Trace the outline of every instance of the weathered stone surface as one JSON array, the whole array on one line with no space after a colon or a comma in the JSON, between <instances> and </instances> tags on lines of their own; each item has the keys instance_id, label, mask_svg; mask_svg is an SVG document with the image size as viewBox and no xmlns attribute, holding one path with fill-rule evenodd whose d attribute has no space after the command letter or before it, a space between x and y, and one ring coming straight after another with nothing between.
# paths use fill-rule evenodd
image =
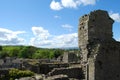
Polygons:
<instances>
[{"instance_id":1,"label":"weathered stone surface","mask_svg":"<svg viewBox=\"0 0 120 80\"><path fill-rule=\"evenodd\" d=\"M83 73L81 68L79 67L74 67L72 68L57 68L53 69L49 74L48 72L48 76L61 75L61 74L66 75L70 78L81 79L83 78Z\"/></svg>"},{"instance_id":2,"label":"weathered stone surface","mask_svg":"<svg viewBox=\"0 0 120 80\"><path fill-rule=\"evenodd\" d=\"M82 16L80 19L78 31L79 41L79 48L81 49L82 55L82 63L85 67L83 68L85 72L85 80L120 80L120 43L116 41L111 37L113 36L112 29L112 25L114 21L110 18L107 12L107 11L100 10L96 10L87 15Z\"/></svg>"},{"instance_id":3,"label":"weathered stone surface","mask_svg":"<svg viewBox=\"0 0 120 80\"><path fill-rule=\"evenodd\" d=\"M25 78L15 79L18 80L37 80L33 77L23 77Z\"/></svg>"},{"instance_id":4,"label":"weathered stone surface","mask_svg":"<svg viewBox=\"0 0 120 80\"><path fill-rule=\"evenodd\" d=\"M67 63L44 63L46 64L41 64L39 67L39 73L42 74L47 74L48 73L55 68L59 68L64 67L64 68L69 67L69 64Z\"/></svg>"},{"instance_id":5,"label":"weathered stone surface","mask_svg":"<svg viewBox=\"0 0 120 80\"><path fill-rule=\"evenodd\" d=\"M65 52L63 55L63 61L64 63L77 62L78 60L78 58L75 52Z\"/></svg>"},{"instance_id":6,"label":"weathered stone surface","mask_svg":"<svg viewBox=\"0 0 120 80\"><path fill-rule=\"evenodd\" d=\"M68 76L66 75L53 75L55 76L51 76L44 80L69 80Z\"/></svg>"}]
</instances>

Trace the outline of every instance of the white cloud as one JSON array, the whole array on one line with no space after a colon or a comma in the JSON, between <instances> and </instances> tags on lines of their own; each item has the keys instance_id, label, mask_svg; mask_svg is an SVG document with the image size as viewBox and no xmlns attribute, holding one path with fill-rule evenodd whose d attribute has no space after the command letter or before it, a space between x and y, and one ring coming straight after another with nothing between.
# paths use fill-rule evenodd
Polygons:
<instances>
[{"instance_id":1,"label":"white cloud","mask_svg":"<svg viewBox=\"0 0 120 80\"><path fill-rule=\"evenodd\" d=\"M70 31L72 31L73 26L72 26L68 24L64 24L63 26L62 24L62 27Z\"/></svg>"},{"instance_id":2,"label":"white cloud","mask_svg":"<svg viewBox=\"0 0 120 80\"><path fill-rule=\"evenodd\" d=\"M38 47L52 48L56 48L69 47L77 47L78 45L78 40L77 33L64 34L60 35L54 35L50 34L48 30L47 30L42 27L34 27L36 26L32 27L32 31L34 35L30 40L28 43L30 44L28 45L32 45ZM8 29L2 28L0 28L0 45L25 45L26 43L25 44L25 39L24 39L18 36L24 33L26 32L24 31L13 31Z\"/></svg>"},{"instance_id":3,"label":"white cloud","mask_svg":"<svg viewBox=\"0 0 120 80\"><path fill-rule=\"evenodd\" d=\"M115 40L120 42L120 38L118 38Z\"/></svg>"},{"instance_id":4,"label":"white cloud","mask_svg":"<svg viewBox=\"0 0 120 80\"><path fill-rule=\"evenodd\" d=\"M78 0L81 1L82 4L86 6L87 5L95 5L95 4L97 0Z\"/></svg>"},{"instance_id":5,"label":"white cloud","mask_svg":"<svg viewBox=\"0 0 120 80\"><path fill-rule=\"evenodd\" d=\"M63 8L59 2L55 2L55 0L53 0L50 5L50 8L54 10L61 10Z\"/></svg>"},{"instance_id":6,"label":"white cloud","mask_svg":"<svg viewBox=\"0 0 120 80\"><path fill-rule=\"evenodd\" d=\"M117 40L120 42L120 39Z\"/></svg>"},{"instance_id":7,"label":"white cloud","mask_svg":"<svg viewBox=\"0 0 120 80\"><path fill-rule=\"evenodd\" d=\"M30 44L31 45L39 47L55 48L57 48L60 47L58 48L63 47L77 47L78 42L77 37L77 33L65 34L56 36L52 35L48 32L48 30L43 29L45 28L39 27L33 27L32 29L34 35L35 35L32 39L31 37ZM42 34L46 34L44 35L48 37L47 38L41 37Z\"/></svg>"},{"instance_id":8,"label":"white cloud","mask_svg":"<svg viewBox=\"0 0 120 80\"><path fill-rule=\"evenodd\" d=\"M111 18L117 22L120 22L120 14L119 13L115 13L111 12L109 14Z\"/></svg>"},{"instance_id":9,"label":"white cloud","mask_svg":"<svg viewBox=\"0 0 120 80\"><path fill-rule=\"evenodd\" d=\"M48 30L46 30L41 27L32 27L33 34L38 37L39 37L39 39L43 40L48 38L50 34L49 34Z\"/></svg>"},{"instance_id":10,"label":"white cloud","mask_svg":"<svg viewBox=\"0 0 120 80\"><path fill-rule=\"evenodd\" d=\"M77 33L72 33L70 34L65 34L57 36L55 36L53 40L55 41L55 45L52 46L57 47L77 47L78 45L78 37Z\"/></svg>"},{"instance_id":11,"label":"white cloud","mask_svg":"<svg viewBox=\"0 0 120 80\"><path fill-rule=\"evenodd\" d=\"M62 5L66 8L77 8L78 4L79 6L78 1L80 0L61 0Z\"/></svg>"},{"instance_id":12,"label":"white cloud","mask_svg":"<svg viewBox=\"0 0 120 80\"><path fill-rule=\"evenodd\" d=\"M59 19L61 19L61 17L57 15L55 15L54 18Z\"/></svg>"},{"instance_id":13,"label":"white cloud","mask_svg":"<svg viewBox=\"0 0 120 80\"><path fill-rule=\"evenodd\" d=\"M60 0L60 2L55 2L55 0L52 0L51 4L50 5L51 9L56 10L60 10L64 8L78 8L78 6L83 5L85 6L90 5L95 5L97 0Z\"/></svg>"},{"instance_id":14,"label":"white cloud","mask_svg":"<svg viewBox=\"0 0 120 80\"><path fill-rule=\"evenodd\" d=\"M24 43L25 40L24 39L19 37L18 34L21 34L26 32L24 31L12 31L4 28L0 28L0 45L16 45Z\"/></svg>"},{"instance_id":15,"label":"white cloud","mask_svg":"<svg viewBox=\"0 0 120 80\"><path fill-rule=\"evenodd\" d=\"M42 27L34 27L36 26L32 27L32 31L34 35L34 36L35 37L31 38L30 43L30 45L37 46L41 46L45 45L49 43L48 39L50 36L49 32L47 31L49 30L46 30Z\"/></svg>"}]
</instances>

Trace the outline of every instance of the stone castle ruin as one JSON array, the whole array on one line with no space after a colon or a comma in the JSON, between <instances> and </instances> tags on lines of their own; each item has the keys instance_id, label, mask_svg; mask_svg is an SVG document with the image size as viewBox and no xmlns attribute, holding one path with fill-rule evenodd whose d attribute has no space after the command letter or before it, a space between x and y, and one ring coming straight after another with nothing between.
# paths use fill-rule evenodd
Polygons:
<instances>
[{"instance_id":1,"label":"stone castle ruin","mask_svg":"<svg viewBox=\"0 0 120 80\"><path fill-rule=\"evenodd\" d=\"M8 69L13 68L21 69L30 70L38 74L41 74L36 76L18 79L19 80L120 80L120 42L118 42L113 39L112 26L114 22L114 20L110 18L107 12L108 11L99 10L95 10L97 11L94 11L89 14L82 16L79 21L78 34L78 42L80 50L75 52L73 51L69 52L65 52L63 55L59 56L56 60L42 59L35 60L31 59L19 59L15 58L11 59L11 58L0 59L0 77L5 75L9 73L8 70ZM34 64L31 63L35 62L34 63Z\"/></svg>"},{"instance_id":2,"label":"stone castle ruin","mask_svg":"<svg viewBox=\"0 0 120 80\"><path fill-rule=\"evenodd\" d=\"M89 14L82 16L79 21L78 33L79 45L80 50L81 48L82 62L81 60L82 65L84 65L83 69L84 71L85 76L85 80L120 80L120 42L115 41L112 37L113 37L112 26L114 22L114 20L110 18L107 12L108 11L99 10L95 10L97 11L94 11Z\"/></svg>"}]
</instances>

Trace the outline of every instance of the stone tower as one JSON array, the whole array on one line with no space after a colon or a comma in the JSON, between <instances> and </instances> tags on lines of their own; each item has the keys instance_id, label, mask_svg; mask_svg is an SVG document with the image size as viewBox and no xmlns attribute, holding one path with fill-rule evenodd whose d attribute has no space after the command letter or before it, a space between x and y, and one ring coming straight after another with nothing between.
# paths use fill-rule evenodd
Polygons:
<instances>
[{"instance_id":1,"label":"stone tower","mask_svg":"<svg viewBox=\"0 0 120 80\"><path fill-rule=\"evenodd\" d=\"M96 10L87 15L82 16L79 21L78 36L79 47L81 51L82 63L83 64L85 65L84 69L85 73L85 80L120 80L120 43L116 41L112 38L113 36L112 29L112 25L114 22L109 16L107 12L107 11L100 10Z\"/></svg>"}]
</instances>

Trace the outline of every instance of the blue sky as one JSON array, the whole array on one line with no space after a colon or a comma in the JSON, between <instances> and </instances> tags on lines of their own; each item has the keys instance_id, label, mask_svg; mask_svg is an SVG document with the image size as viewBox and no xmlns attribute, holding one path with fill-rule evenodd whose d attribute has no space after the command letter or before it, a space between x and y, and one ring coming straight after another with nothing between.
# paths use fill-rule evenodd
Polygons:
<instances>
[{"instance_id":1,"label":"blue sky","mask_svg":"<svg viewBox=\"0 0 120 80\"><path fill-rule=\"evenodd\" d=\"M111 1L103 0L0 0L0 45L32 45L38 47L52 48L65 47L78 47L78 40L77 42L78 36L77 37L78 29L78 21L81 16L85 14L87 14L91 11L99 9L106 10L107 10L109 14L115 21L115 22L113 25L113 37L118 41L120 41L120 31L119 33L120 27L120 8L119 10L120 1L118 0L109 0Z\"/></svg>"}]
</instances>

